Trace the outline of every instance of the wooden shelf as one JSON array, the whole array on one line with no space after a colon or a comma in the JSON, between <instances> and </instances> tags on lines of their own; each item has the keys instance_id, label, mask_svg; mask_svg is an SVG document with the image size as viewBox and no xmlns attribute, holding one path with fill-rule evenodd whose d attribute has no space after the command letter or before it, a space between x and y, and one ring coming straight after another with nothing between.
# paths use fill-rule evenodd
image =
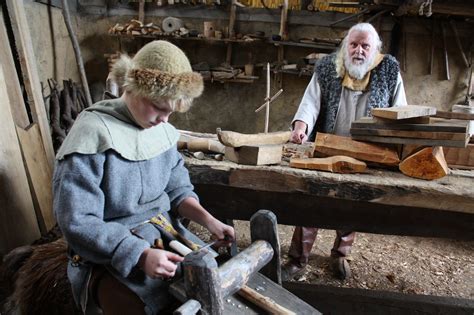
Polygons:
<instances>
[{"instance_id":1,"label":"wooden shelf","mask_svg":"<svg viewBox=\"0 0 474 315\"><path fill-rule=\"evenodd\" d=\"M261 39L248 40L223 38L223 39L212 38L196 37L183 37L167 35L161 35L143 34L139 35L123 34L109 34L110 36L117 37L132 39L136 38L157 39L177 40L192 41L199 41L209 43L233 43L246 44L261 43L265 43L265 41Z\"/></svg>"},{"instance_id":2,"label":"wooden shelf","mask_svg":"<svg viewBox=\"0 0 474 315\"><path fill-rule=\"evenodd\" d=\"M314 43L303 43L288 41L279 41L269 40L268 42L275 45L276 46L281 46L279 45L286 46L304 47L311 48L315 48L329 51L333 51L337 49L337 47L333 45L322 44Z\"/></svg>"}]
</instances>

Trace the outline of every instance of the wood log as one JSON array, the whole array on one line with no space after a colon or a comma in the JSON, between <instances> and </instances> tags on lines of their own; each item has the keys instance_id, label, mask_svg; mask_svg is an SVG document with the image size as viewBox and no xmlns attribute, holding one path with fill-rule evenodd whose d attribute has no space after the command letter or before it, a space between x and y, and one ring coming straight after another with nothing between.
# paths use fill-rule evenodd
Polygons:
<instances>
[{"instance_id":1,"label":"wood log","mask_svg":"<svg viewBox=\"0 0 474 315\"><path fill-rule=\"evenodd\" d=\"M448 174L449 170L444 156L442 147L436 146L438 147L427 147L409 156L399 164L399 168L402 173L408 176L423 179L430 180L442 178Z\"/></svg>"},{"instance_id":2,"label":"wood log","mask_svg":"<svg viewBox=\"0 0 474 315\"><path fill-rule=\"evenodd\" d=\"M265 310L270 314L285 315L295 315L297 314L288 309L278 304L272 299L268 297L261 294L255 290L247 286L243 286L238 292L239 295L243 297L247 300L255 304Z\"/></svg>"},{"instance_id":3,"label":"wood log","mask_svg":"<svg viewBox=\"0 0 474 315\"><path fill-rule=\"evenodd\" d=\"M283 146L281 145L263 145L259 146L243 146L238 148L230 147L225 147L225 158L228 160L238 164L251 165L264 165L279 164L281 163Z\"/></svg>"},{"instance_id":4,"label":"wood log","mask_svg":"<svg viewBox=\"0 0 474 315\"><path fill-rule=\"evenodd\" d=\"M219 267L219 277L221 280L221 293L224 298L236 292L246 284L251 276L269 262L272 258L274 253L271 245L267 241L259 240L253 243L247 248Z\"/></svg>"},{"instance_id":5,"label":"wood log","mask_svg":"<svg viewBox=\"0 0 474 315\"><path fill-rule=\"evenodd\" d=\"M315 147L314 151L320 153L330 156L337 155L342 155L365 161L373 162L385 165L394 166L398 165L400 161L399 159L397 150L393 147L391 147L355 141L348 137L337 136L331 134L317 133L315 143Z\"/></svg>"},{"instance_id":6,"label":"wood log","mask_svg":"<svg viewBox=\"0 0 474 315\"><path fill-rule=\"evenodd\" d=\"M371 112L373 116L385 118L395 120L426 116L436 115L436 108L429 106L408 105L406 106L395 107L385 108L374 108Z\"/></svg>"},{"instance_id":7,"label":"wood log","mask_svg":"<svg viewBox=\"0 0 474 315\"><path fill-rule=\"evenodd\" d=\"M220 143L217 139L207 138L199 138L186 135L181 135L178 145L178 148L182 149L186 149L192 152L200 151L206 153L212 153L210 152L219 153L225 153L225 146Z\"/></svg>"},{"instance_id":8,"label":"wood log","mask_svg":"<svg viewBox=\"0 0 474 315\"><path fill-rule=\"evenodd\" d=\"M195 251L186 255L182 264L184 272L184 284L187 297L198 301L201 305L201 310L202 314L217 315L223 314L224 308L224 296L221 289L221 277L219 277L218 266L216 261L210 252L204 251Z\"/></svg>"},{"instance_id":9,"label":"wood log","mask_svg":"<svg viewBox=\"0 0 474 315\"><path fill-rule=\"evenodd\" d=\"M258 145L264 145L283 144L289 141L291 131L276 132L267 133L249 134L244 134L231 131L222 131L218 128L217 133L219 141L226 146L232 147L236 147Z\"/></svg>"},{"instance_id":10,"label":"wood log","mask_svg":"<svg viewBox=\"0 0 474 315\"><path fill-rule=\"evenodd\" d=\"M365 171L367 167L366 163L350 157L346 156L332 156L327 158L313 158L307 159L295 158L290 160L290 167L304 169L320 170L325 171L329 171L335 173L361 173Z\"/></svg>"},{"instance_id":11,"label":"wood log","mask_svg":"<svg viewBox=\"0 0 474 315\"><path fill-rule=\"evenodd\" d=\"M280 285L282 284L281 269L281 261L280 242L278 234L277 219L274 213L268 210L260 210L250 218L251 239L252 243L258 240L263 240L268 242L272 246L274 254L271 261L260 270L260 273L266 276L274 282Z\"/></svg>"}]
</instances>

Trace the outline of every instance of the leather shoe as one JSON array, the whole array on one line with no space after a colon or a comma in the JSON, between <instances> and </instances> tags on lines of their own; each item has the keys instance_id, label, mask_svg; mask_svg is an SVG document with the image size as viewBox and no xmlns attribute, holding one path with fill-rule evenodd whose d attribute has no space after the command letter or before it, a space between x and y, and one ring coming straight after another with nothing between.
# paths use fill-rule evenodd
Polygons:
<instances>
[{"instance_id":1,"label":"leather shoe","mask_svg":"<svg viewBox=\"0 0 474 315\"><path fill-rule=\"evenodd\" d=\"M295 279L295 278L300 276L304 273L306 265L302 266L293 262L289 261L291 262L287 262L283 267L282 265L282 281L287 281Z\"/></svg>"},{"instance_id":2,"label":"leather shoe","mask_svg":"<svg viewBox=\"0 0 474 315\"><path fill-rule=\"evenodd\" d=\"M343 257L332 257L331 260L331 268L336 278L341 279L339 280L344 280L351 277L351 270L349 264L345 258Z\"/></svg>"}]
</instances>

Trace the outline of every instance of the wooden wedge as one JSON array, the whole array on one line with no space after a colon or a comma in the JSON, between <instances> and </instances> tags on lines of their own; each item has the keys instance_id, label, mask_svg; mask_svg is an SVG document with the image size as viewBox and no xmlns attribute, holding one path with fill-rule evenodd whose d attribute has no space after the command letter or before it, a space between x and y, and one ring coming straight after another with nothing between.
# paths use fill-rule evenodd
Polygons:
<instances>
[{"instance_id":1,"label":"wooden wedge","mask_svg":"<svg viewBox=\"0 0 474 315\"><path fill-rule=\"evenodd\" d=\"M408 176L428 180L438 179L447 175L449 171L443 152L443 148L439 146L434 147L427 147L409 156L399 164L399 168L402 173Z\"/></svg>"}]
</instances>

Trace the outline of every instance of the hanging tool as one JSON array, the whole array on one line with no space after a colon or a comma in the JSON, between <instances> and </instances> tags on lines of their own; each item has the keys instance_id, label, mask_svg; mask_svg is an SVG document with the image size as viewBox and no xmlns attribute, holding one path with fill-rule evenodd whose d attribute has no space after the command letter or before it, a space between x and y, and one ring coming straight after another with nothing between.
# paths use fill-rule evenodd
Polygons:
<instances>
[{"instance_id":1,"label":"hanging tool","mask_svg":"<svg viewBox=\"0 0 474 315\"><path fill-rule=\"evenodd\" d=\"M447 80L451 80L450 79L449 62L447 48L446 37L446 33L445 24L443 21L441 24L442 35L443 43L444 57L445 61L446 77Z\"/></svg>"}]
</instances>

